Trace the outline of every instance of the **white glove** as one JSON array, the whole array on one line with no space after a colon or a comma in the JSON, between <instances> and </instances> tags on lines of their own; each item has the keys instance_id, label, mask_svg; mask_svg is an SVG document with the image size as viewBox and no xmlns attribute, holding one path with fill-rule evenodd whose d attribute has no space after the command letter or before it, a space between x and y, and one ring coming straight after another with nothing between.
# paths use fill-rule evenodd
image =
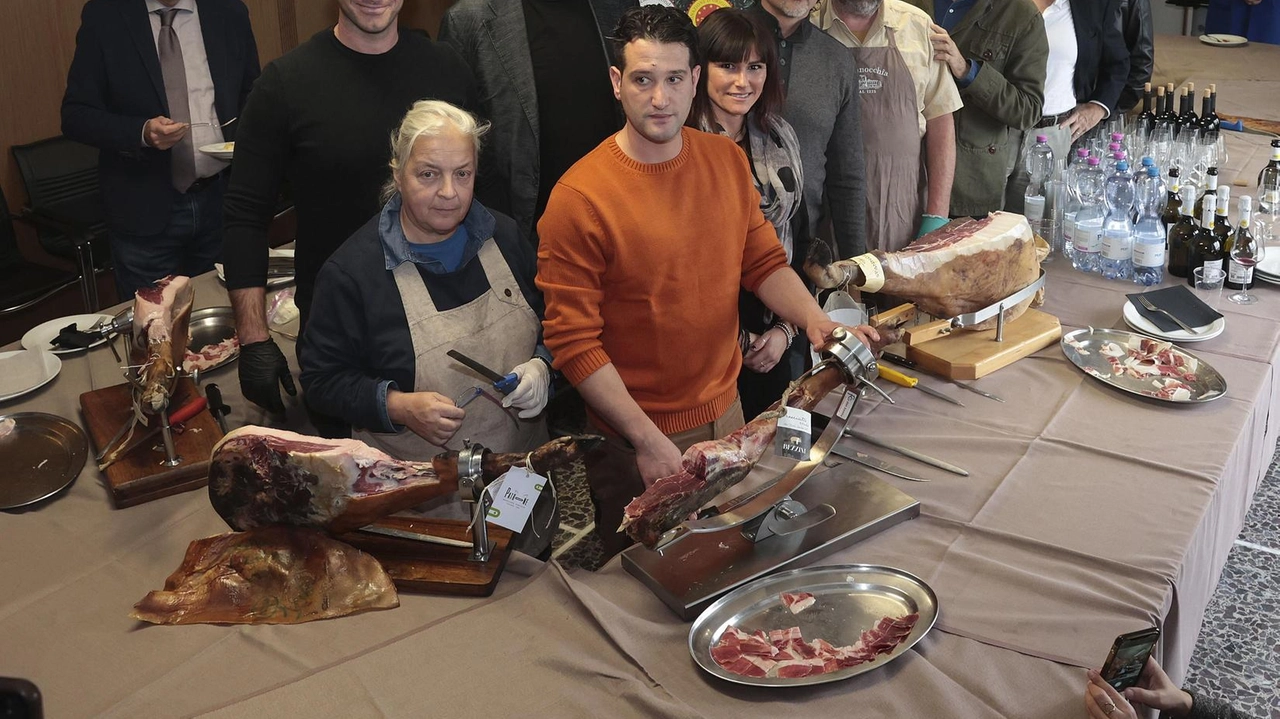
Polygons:
<instances>
[{"instance_id":1,"label":"white glove","mask_svg":"<svg viewBox=\"0 0 1280 719\"><path fill-rule=\"evenodd\" d=\"M534 358L515 367L512 371L520 379L517 387L503 399L502 406L519 408L518 417L525 419L535 417L542 412L548 401L550 377L550 369L542 359Z\"/></svg>"}]
</instances>

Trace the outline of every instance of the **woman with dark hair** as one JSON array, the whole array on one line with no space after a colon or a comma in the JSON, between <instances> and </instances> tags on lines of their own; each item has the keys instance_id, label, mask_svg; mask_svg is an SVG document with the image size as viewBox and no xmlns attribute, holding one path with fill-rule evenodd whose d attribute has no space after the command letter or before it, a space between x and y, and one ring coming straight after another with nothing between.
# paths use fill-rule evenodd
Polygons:
<instances>
[{"instance_id":1,"label":"woman with dark hair","mask_svg":"<svg viewBox=\"0 0 1280 719\"><path fill-rule=\"evenodd\" d=\"M705 18L697 30L702 67L688 125L707 132L723 134L738 143L747 156L765 217L772 223L793 267L803 261L808 245L808 227L802 197L803 179L799 146L794 130L781 116L783 91L775 41L767 28L749 14L735 9L719 9ZM787 351L797 334L796 328L775 317L755 295L742 291L739 302L740 342L744 357L738 384L745 416L754 416L779 399L794 376Z\"/></svg>"}]
</instances>

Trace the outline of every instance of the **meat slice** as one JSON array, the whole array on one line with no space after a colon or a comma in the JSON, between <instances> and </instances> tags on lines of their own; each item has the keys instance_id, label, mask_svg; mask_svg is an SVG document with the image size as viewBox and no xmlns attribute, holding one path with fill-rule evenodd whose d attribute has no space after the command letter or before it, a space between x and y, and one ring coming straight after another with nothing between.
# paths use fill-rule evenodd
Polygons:
<instances>
[{"instance_id":1,"label":"meat slice","mask_svg":"<svg viewBox=\"0 0 1280 719\"><path fill-rule=\"evenodd\" d=\"M709 650L713 660L727 671L744 676L759 677L800 678L837 671L875 660L879 655L890 653L910 636L920 616L914 613L900 617L884 617L873 627L862 632L860 639L855 645L836 647L821 638L806 643L799 627L748 634L735 627L728 626ZM755 655L761 662L744 661L753 657L743 649L749 641L766 646L772 653Z\"/></svg>"},{"instance_id":2,"label":"meat slice","mask_svg":"<svg viewBox=\"0 0 1280 719\"><path fill-rule=\"evenodd\" d=\"M292 624L399 606L398 595L390 578L374 558L315 529L275 526L209 537L191 542L180 567L165 582L164 589L150 592L135 605L132 618L155 624Z\"/></svg>"},{"instance_id":3,"label":"meat slice","mask_svg":"<svg viewBox=\"0 0 1280 719\"><path fill-rule=\"evenodd\" d=\"M832 288L848 285L868 291L885 293L911 301L922 311L937 318L950 318L987 307L1035 282L1039 276L1039 254L1031 228L1024 216L1011 213L996 212L980 220L958 220L923 236L898 252L873 251L855 258L832 261L826 243L812 243L813 252L805 264L806 275L820 288ZM1036 296L1004 311L1006 321L1018 318L1033 302L1042 300ZM996 327L996 317L966 329L981 330ZM876 276L883 273L883 284Z\"/></svg>"},{"instance_id":4,"label":"meat slice","mask_svg":"<svg viewBox=\"0 0 1280 719\"><path fill-rule=\"evenodd\" d=\"M780 595L780 599L793 615L798 614L812 606L816 600L813 594L807 592L793 593L787 593L785 592Z\"/></svg>"},{"instance_id":5,"label":"meat slice","mask_svg":"<svg viewBox=\"0 0 1280 719\"><path fill-rule=\"evenodd\" d=\"M664 532L675 527L717 495L745 478L773 442L779 417L783 414L780 402L725 438L695 444L684 453L680 472L657 480L625 508L623 521L619 531L625 530L632 539L652 548ZM838 367L830 366L791 387L783 400L788 406L809 410L843 381L842 371Z\"/></svg>"},{"instance_id":6,"label":"meat slice","mask_svg":"<svg viewBox=\"0 0 1280 719\"><path fill-rule=\"evenodd\" d=\"M138 289L134 299L134 314L132 330L132 365L139 368L139 378L143 387L141 397L144 411L160 412L167 404L177 370L182 364L189 341L189 323L194 294L189 278L184 276L168 276L157 281L151 286Z\"/></svg>"},{"instance_id":7,"label":"meat slice","mask_svg":"<svg viewBox=\"0 0 1280 719\"><path fill-rule=\"evenodd\" d=\"M230 431L213 449L209 479L209 497L214 508L233 529L242 530L275 524L316 527L338 533L362 527L377 519L458 490L457 452L442 453L428 462L400 461L357 440L317 438L265 427L249 426ZM540 473L565 466L598 444L600 436L563 437L547 443L528 454L484 454L481 473L490 482L514 466L524 466L529 459L533 471Z\"/></svg>"}]
</instances>

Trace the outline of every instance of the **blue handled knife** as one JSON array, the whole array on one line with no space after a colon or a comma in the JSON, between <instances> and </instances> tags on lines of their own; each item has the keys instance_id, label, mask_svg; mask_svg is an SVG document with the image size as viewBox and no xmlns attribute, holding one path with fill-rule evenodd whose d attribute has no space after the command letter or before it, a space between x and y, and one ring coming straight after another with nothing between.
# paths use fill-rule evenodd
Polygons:
<instances>
[{"instance_id":1,"label":"blue handled knife","mask_svg":"<svg viewBox=\"0 0 1280 719\"><path fill-rule=\"evenodd\" d=\"M504 395L508 394L518 386L519 379L515 373L510 373L504 376L494 371L485 365L456 350L448 350L447 355L478 373L492 383L494 388Z\"/></svg>"}]
</instances>

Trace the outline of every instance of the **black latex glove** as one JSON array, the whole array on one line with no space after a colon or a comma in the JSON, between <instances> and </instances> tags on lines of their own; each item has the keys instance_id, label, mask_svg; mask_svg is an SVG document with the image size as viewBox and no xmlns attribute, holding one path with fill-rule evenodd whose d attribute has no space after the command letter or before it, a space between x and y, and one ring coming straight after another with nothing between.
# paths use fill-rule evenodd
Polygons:
<instances>
[{"instance_id":1,"label":"black latex glove","mask_svg":"<svg viewBox=\"0 0 1280 719\"><path fill-rule=\"evenodd\" d=\"M241 346L239 360L239 378L241 390L244 398L274 413L283 414L285 410L277 383L281 384L290 396L297 396L297 391L285 356L273 340L270 339Z\"/></svg>"}]
</instances>

